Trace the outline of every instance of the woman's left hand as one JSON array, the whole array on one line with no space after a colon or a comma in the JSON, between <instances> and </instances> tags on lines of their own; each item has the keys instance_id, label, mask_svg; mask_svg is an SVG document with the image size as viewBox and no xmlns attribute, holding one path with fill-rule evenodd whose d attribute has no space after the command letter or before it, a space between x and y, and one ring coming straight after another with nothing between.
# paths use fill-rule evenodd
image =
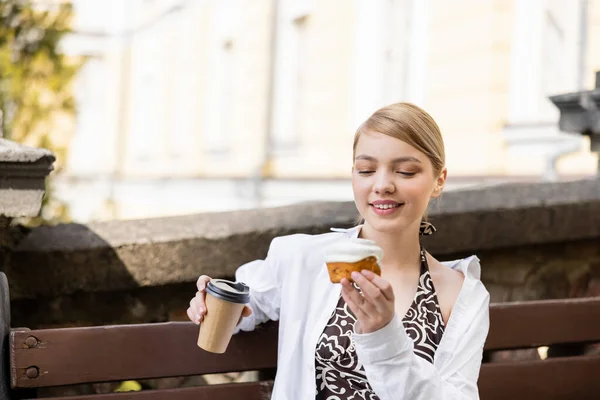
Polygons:
<instances>
[{"instance_id":1,"label":"woman's left hand","mask_svg":"<svg viewBox=\"0 0 600 400\"><path fill-rule=\"evenodd\" d=\"M352 278L361 290L362 294L345 278L341 280L342 288L342 296L356 317L359 324L355 328L357 333L369 333L377 331L387 325L393 318L395 311L395 301L393 290L389 282L372 272L364 269L361 273L355 272L352 273Z\"/></svg>"}]
</instances>

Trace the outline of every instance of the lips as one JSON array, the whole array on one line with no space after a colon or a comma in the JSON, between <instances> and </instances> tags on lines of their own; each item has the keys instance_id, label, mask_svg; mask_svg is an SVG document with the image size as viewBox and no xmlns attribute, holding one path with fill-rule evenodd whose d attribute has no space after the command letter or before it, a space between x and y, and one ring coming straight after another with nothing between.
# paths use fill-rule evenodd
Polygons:
<instances>
[{"instance_id":1,"label":"lips","mask_svg":"<svg viewBox=\"0 0 600 400\"><path fill-rule=\"evenodd\" d=\"M380 209L390 209L399 207L402 204L396 203L394 204L375 204L371 205L375 208Z\"/></svg>"},{"instance_id":2,"label":"lips","mask_svg":"<svg viewBox=\"0 0 600 400\"><path fill-rule=\"evenodd\" d=\"M370 206L377 215L388 215L393 213L399 209L399 208L405 204L397 202L388 200L379 200L373 202L369 204Z\"/></svg>"},{"instance_id":3,"label":"lips","mask_svg":"<svg viewBox=\"0 0 600 400\"><path fill-rule=\"evenodd\" d=\"M404 204L405 203L400 203L395 201L387 200L376 200L369 204L372 206L379 209L386 209L395 208L400 206Z\"/></svg>"}]
</instances>

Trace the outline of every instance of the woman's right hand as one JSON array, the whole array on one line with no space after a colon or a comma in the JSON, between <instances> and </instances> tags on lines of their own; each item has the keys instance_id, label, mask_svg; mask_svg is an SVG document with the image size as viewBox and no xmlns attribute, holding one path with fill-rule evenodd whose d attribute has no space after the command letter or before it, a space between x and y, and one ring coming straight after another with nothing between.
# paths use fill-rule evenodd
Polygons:
<instances>
[{"instance_id":1,"label":"woman's right hand","mask_svg":"<svg viewBox=\"0 0 600 400\"><path fill-rule=\"evenodd\" d=\"M187 314L190 320L196 324L200 324L206 314L206 306L205 301L206 291L206 287L211 278L205 275L199 277L197 284L197 290L196 295L192 298L190 302L190 306L187 310ZM242 314L238 322L239 323L243 317L246 317L252 314L252 310L247 306L245 306L242 312Z\"/></svg>"}]
</instances>

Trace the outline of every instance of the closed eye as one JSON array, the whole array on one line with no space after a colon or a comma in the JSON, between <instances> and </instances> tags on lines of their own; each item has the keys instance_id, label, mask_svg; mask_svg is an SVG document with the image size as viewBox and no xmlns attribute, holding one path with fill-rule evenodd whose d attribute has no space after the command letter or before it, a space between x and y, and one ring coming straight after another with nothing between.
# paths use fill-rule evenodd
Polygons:
<instances>
[{"instance_id":1,"label":"closed eye","mask_svg":"<svg viewBox=\"0 0 600 400\"><path fill-rule=\"evenodd\" d=\"M405 176L410 177L414 176L415 174L416 176L416 172L409 172L399 171L398 173Z\"/></svg>"},{"instance_id":2,"label":"closed eye","mask_svg":"<svg viewBox=\"0 0 600 400\"><path fill-rule=\"evenodd\" d=\"M374 173L374 171L370 170L360 170L362 171L358 171L358 174L362 175L366 175Z\"/></svg>"}]
</instances>

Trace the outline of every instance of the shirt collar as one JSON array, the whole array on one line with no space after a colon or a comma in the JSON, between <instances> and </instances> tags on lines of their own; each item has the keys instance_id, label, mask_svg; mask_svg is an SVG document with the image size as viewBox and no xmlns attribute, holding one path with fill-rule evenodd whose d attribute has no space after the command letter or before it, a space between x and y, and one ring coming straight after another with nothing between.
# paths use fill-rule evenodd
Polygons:
<instances>
[{"instance_id":1,"label":"shirt collar","mask_svg":"<svg viewBox=\"0 0 600 400\"><path fill-rule=\"evenodd\" d=\"M349 228L336 228L334 227L330 228L331 231L336 232L343 233L346 237L351 238L357 238L361 229L363 225L359 225Z\"/></svg>"}]
</instances>

